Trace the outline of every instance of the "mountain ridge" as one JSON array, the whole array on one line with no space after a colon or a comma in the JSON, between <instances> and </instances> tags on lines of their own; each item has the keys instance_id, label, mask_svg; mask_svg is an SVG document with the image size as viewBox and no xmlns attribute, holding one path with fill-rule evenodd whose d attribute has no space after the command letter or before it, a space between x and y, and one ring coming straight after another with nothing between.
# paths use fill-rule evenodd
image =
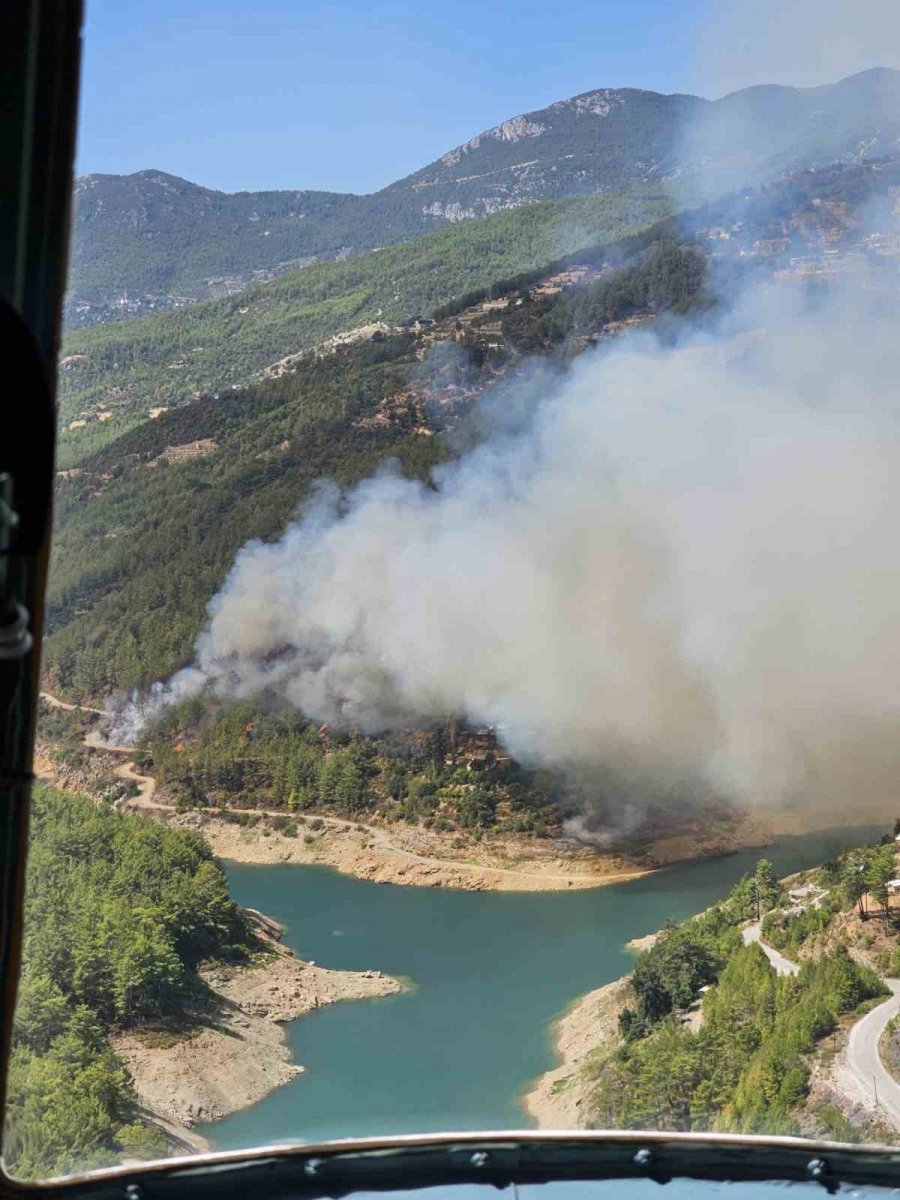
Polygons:
<instances>
[{"instance_id":1,"label":"mountain ridge","mask_svg":"<svg viewBox=\"0 0 900 1200\"><path fill-rule=\"evenodd\" d=\"M91 173L76 180L74 229L67 320L70 327L238 292L248 285L321 261L353 256L457 223L543 200L592 195L673 181L680 199L694 200L794 170L885 152L900 143L900 71L877 68L814 89L760 84L711 101L683 93L666 94L635 88L596 88L514 116L480 132L413 173L371 194L303 190L224 193L152 168L126 176Z\"/></svg>"}]
</instances>

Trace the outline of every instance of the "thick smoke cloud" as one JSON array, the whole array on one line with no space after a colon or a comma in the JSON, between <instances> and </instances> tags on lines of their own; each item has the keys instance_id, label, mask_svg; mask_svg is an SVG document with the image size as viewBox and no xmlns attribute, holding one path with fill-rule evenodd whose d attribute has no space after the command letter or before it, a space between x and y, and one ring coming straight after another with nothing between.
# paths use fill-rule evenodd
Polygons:
<instances>
[{"instance_id":1,"label":"thick smoke cloud","mask_svg":"<svg viewBox=\"0 0 900 1200\"><path fill-rule=\"evenodd\" d=\"M842 295L813 317L775 287L749 298L724 336L694 335L672 350L647 338L587 356L518 423L439 472L431 488L386 472L345 495L326 485L276 544L252 543L242 550L224 587L212 603L195 670L175 680L176 695L206 687L230 696L273 693L317 719L372 732L456 714L497 726L506 745L522 761L604 774L607 796L715 794L774 804L812 798L822 807L891 796L900 770L900 574L896 548L900 490L900 346L893 324L868 313L864 290Z\"/></svg>"}]
</instances>

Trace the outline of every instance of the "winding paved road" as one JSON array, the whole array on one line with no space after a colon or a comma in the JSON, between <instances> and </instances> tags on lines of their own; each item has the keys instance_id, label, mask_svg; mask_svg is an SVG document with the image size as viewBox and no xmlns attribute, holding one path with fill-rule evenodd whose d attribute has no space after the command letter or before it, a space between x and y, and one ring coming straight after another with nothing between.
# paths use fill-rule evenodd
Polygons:
<instances>
[{"instance_id":1,"label":"winding paved road","mask_svg":"<svg viewBox=\"0 0 900 1200\"><path fill-rule=\"evenodd\" d=\"M866 1094L872 1097L879 1109L883 1111L896 1126L900 1127L900 1086L883 1064L879 1051L880 1038L888 1022L900 1012L900 979L885 979L884 983L891 989L891 996L860 1019L851 1029L846 1055L846 1065Z\"/></svg>"},{"instance_id":2,"label":"winding paved road","mask_svg":"<svg viewBox=\"0 0 900 1200\"><path fill-rule=\"evenodd\" d=\"M758 944L775 970L778 975L795 975L799 973L800 969L799 965L781 955L778 951L761 941L761 922L757 922L743 929L742 934L744 943L748 945L754 943Z\"/></svg>"}]
</instances>

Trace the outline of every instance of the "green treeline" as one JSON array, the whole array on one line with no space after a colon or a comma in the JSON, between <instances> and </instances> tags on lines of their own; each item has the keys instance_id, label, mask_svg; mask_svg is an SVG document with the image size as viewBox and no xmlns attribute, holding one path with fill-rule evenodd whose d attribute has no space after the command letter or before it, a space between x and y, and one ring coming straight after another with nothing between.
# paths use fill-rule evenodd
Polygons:
<instances>
[{"instance_id":1,"label":"green treeline","mask_svg":"<svg viewBox=\"0 0 900 1200\"><path fill-rule=\"evenodd\" d=\"M633 989L637 1002L634 1010L625 1009L618 1020L622 1034L628 1042L646 1036L654 1026L674 1011L685 1008L698 998L700 989L714 982L731 954L742 945L739 926L777 905L781 896L781 888L768 861L760 860L753 876L747 876L738 882L724 901L703 914L680 924L668 924L651 947L637 958L633 973Z\"/></svg>"},{"instance_id":2,"label":"green treeline","mask_svg":"<svg viewBox=\"0 0 900 1200\"><path fill-rule=\"evenodd\" d=\"M603 1127L687 1130L714 1130L753 1133L796 1133L797 1129L792 1111L807 1095L808 1071L803 1058L818 1040L832 1031L840 1014L852 1012L863 1002L885 993L876 973L855 963L843 948L803 966L799 975L778 977L757 944L736 948L703 1001L703 1026L695 1035L672 1016L667 1018L648 1036L628 1044L600 1070L594 1099L596 1123Z\"/></svg>"},{"instance_id":3,"label":"green treeline","mask_svg":"<svg viewBox=\"0 0 900 1200\"><path fill-rule=\"evenodd\" d=\"M466 731L439 725L429 732L363 738L330 730L326 733L294 711L275 715L247 702L214 707L199 699L167 711L148 737L149 763L160 782L185 807L215 805L237 808L283 808L286 814L327 811L346 818L419 821L442 832L458 828L476 834L493 831L546 835L559 823L559 809L552 803L553 781L546 772L527 771L499 753L491 733L480 733L476 744ZM288 824L289 831L298 833L296 820Z\"/></svg>"},{"instance_id":4,"label":"green treeline","mask_svg":"<svg viewBox=\"0 0 900 1200\"><path fill-rule=\"evenodd\" d=\"M6 1112L5 1161L12 1174L26 1178L45 1177L113 1163L123 1156L155 1156L166 1151L161 1131L144 1121L123 1063L108 1046L109 1034L160 1020L173 1024L204 1004L205 989L195 970L204 958L245 958L253 939L228 893L223 874L201 836L114 812L79 797L37 785L33 795L23 946L23 969L16 1012Z\"/></svg>"}]
</instances>

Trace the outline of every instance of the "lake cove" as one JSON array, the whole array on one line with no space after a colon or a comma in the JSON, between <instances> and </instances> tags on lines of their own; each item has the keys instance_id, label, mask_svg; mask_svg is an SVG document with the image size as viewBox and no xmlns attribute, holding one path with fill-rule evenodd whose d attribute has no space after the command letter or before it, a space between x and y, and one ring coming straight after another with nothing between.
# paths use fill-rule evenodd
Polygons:
<instances>
[{"instance_id":1,"label":"lake cove","mask_svg":"<svg viewBox=\"0 0 900 1200\"><path fill-rule=\"evenodd\" d=\"M881 825L782 838L765 848L681 865L623 883L584 891L528 893L470 892L373 884L318 866L226 864L231 894L239 904L259 909L286 926L284 941L303 958L322 966L355 970L376 969L412 980L411 989L399 995L319 1009L287 1026L295 1060L307 1071L254 1106L197 1130L222 1151L291 1139L310 1141L348 1136L529 1126L519 1102L530 1081L554 1064L548 1026L579 996L628 972L633 959L624 947L629 940L656 930L668 919L681 920L715 903L764 856L783 874L821 863L841 849L877 840L887 829Z\"/></svg>"}]
</instances>

